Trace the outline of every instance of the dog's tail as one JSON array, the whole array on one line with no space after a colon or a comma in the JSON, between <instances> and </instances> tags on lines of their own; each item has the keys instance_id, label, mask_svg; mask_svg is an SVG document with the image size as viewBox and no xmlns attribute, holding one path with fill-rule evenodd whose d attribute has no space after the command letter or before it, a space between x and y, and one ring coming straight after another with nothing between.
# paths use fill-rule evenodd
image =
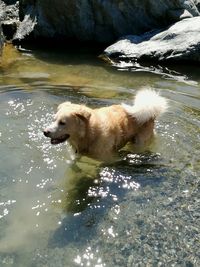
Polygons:
<instances>
[{"instance_id":1,"label":"dog's tail","mask_svg":"<svg viewBox=\"0 0 200 267\"><path fill-rule=\"evenodd\" d=\"M135 97L134 104L133 106L122 104L122 105L129 114L136 118L137 121L142 124L150 120L150 119L154 119L167 110L168 104L167 106L167 102L165 98L160 96L157 92L151 89L145 89L138 92Z\"/></svg>"}]
</instances>

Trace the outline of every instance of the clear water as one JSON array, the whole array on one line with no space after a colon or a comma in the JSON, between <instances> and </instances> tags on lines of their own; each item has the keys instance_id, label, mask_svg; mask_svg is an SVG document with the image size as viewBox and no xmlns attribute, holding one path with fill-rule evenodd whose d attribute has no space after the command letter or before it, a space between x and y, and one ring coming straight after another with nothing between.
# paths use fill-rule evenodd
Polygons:
<instances>
[{"instance_id":1,"label":"clear water","mask_svg":"<svg viewBox=\"0 0 200 267\"><path fill-rule=\"evenodd\" d=\"M149 68L145 70L131 69L125 66L111 67L102 62L93 51L71 51L37 50L17 52L11 47L6 47L0 67L0 266L27 267L69 267L80 266L105 267L158 266L200 266L200 200L199 196L200 174L200 72L197 67L178 66L178 71L163 70L159 71ZM52 146L42 134L42 130L50 121L58 103L68 100L77 103L84 103L92 107L131 101L137 90L145 86L152 86L168 99L170 106L169 111L161 117L156 126L158 135L148 152L136 154L130 151L121 161L111 165L99 163L86 158L76 161L69 145Z\"/></svg>"}]
</instances>

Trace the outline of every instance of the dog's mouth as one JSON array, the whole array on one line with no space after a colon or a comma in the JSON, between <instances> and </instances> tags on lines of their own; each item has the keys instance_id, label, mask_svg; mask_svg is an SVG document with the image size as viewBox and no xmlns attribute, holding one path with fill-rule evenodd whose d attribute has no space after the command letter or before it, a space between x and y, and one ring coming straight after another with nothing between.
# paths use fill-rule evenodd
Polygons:
<instances>
[{"instance_id":1,"label":"dog's mouth","mask_svg":"<svg viewBox=\"0 0 200 267\"><path fill-rule=\"evenodd\" d=\"M51 144L55 145L58 144L65 142L70 136L69 134L66 134L58 138L51 138Z\"/></svg>"}]
</instances>

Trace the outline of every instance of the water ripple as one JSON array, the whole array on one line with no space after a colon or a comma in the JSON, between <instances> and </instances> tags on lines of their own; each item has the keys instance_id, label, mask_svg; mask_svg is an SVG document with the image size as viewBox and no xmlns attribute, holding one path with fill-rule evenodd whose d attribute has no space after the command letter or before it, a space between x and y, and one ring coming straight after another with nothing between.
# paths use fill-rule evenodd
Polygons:
<instances>
[{"instance_id":1,"label":"water ripple","mask_svg":"<svg viewBox=\"0 0 200 267\"><path fill-rule=\"evenodd\" d=\"M36 76L26 77L20 86L4 85L0 87L1 120L0 139L1 152L0 185L1 200L0 205L0 263L21 266L33 265L37 267L46 266L66 266L70 265L87 266L148 266L171 266L176 263L182 266L199 266L199 245L198 241L199 231L197 225L199 218L199 177L200 170L199 153L200 149L199 86L167 80L157 76L139 75L132 72L118 72L116 81L110 68L105 77L112 76L113 81L95 84L81 83L74 86L58 80L51 83L52 75L42 75L49 72L41 71L41 82ZM74 156L70 146L66 144L53 147L43 135L42 130L51 122L58 103L68 100L77 103L85 103L93 108L132 99L139 87L151 83L169 100L170 107L168 112L162 116L156 124L157 137L152 145L144 152L135 153L127 148L120 161L110 165L93 163L88 158L84 164L79 160L74 163Z\"/></svg>"}]
</instances>

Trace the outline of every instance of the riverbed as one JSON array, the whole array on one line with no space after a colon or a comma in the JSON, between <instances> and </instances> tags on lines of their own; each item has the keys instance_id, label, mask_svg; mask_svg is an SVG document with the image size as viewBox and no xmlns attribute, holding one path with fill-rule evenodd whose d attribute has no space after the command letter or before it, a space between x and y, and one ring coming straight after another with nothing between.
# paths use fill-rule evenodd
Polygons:
<instances>
[{"instance_id":1,"label":"riverbed","mask_svg":"<svg viewBox=\"0 0 200 267\"><path fill-rule=\"evenodd\" d=\"M149 66L145 68L131 67L128 63L112 66L99 58L100 51L93 49L45 49L33 47L16 49L11 46L6 46L0 66L0 266L27 267L59 267L90 266L95 267L178 266L200 266L200 201L199 197L200 167L200 69L196 66L173 66L169 68ZM86 104L91 107L99 107L123 102L130 103L137 91L145 87L152 87L168 100L169 109L156 123L157 137L147 150L137 153L128 150L123 152L120 161L110 164L95 161L86 157L76 160L72 149L67 143L52 147L48 139L44 137L42 131L52 120L57 105L64 101Z\"/></svg>"}]
</instances>

